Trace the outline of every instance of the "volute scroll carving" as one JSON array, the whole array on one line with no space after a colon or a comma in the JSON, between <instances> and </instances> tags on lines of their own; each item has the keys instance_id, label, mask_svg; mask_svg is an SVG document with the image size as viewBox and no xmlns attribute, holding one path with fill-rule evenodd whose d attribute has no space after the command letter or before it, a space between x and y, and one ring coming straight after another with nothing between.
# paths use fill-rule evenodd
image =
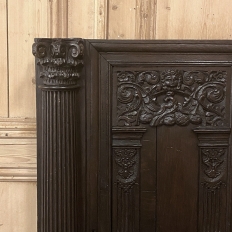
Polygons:
<instances>
[{"instance_id":1,"label":"volute scroll carving","mask_svg":"<svg viewBox=\"0 0 232 232\"><path fill-rule=\"evenodd\" d=\"M207 71L201 70L191 71L170 69L162 71L157 70L149 71L120 71L117 73L118 85L117 93L118 121L118 126L132 126L149 123L151 126L168 125L172 125L176 124L181 126L185 126L189 124L193 124L205 126L220 126L224 124L225 106L225 97L227 73L224 71Z\"/></svg>"},{"instance_id":2,"label":"volute scroll carving","mask_svg":"<svg viewBox=\"0 0 232 232\"><path fill-rule=\"evenodd\" d=\"M82 39L36 39L32 47L32 52L36 58L36 64L40 66L39 77L43 79L44 86L64 87L76 87L83 65L84 46Z\"/></svg>"}]
</instances>

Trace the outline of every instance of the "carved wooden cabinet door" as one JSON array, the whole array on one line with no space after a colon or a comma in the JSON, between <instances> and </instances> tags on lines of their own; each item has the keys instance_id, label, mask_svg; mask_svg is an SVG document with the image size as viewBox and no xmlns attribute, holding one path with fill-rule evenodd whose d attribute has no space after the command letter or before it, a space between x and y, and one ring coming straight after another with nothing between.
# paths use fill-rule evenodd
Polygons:
<instances>
[{"instance_id":1,"label":"carved wooden cabinet door","mask_svg":"<svg viewBox=\"0 0 232 232\"><path fill-rule=\"evenodd\" d=\"M64 108L65 115L71 119L55 126L58 133L66 133L70 140L62 156L68 157L66 163L75 164L69 172L64 168L63 172L71 176L72 180L68 180L63 189L68 188L68 195L64 192L55 196L58 200L52 216L57 219L57 224L50 227L45 224L44 228L59 228L72 218L70 226L61 227L67 230L42 230L40 231L94 232L230 232L232 219L231 208L231 127L231 85L232 41L132 41L78 40L76 44L83 46L81 56L70 52L73 58L57 71L70 74L57 79L69 79L67 92L59 93L65 84L57 92L47 93L50 97L43 95L46 107L38 107L44 119L51 120L45 123L52 123L52 118L45 115L52 105L52 98L67 102L68 108ZM50 214L48 208L46 212L46 193L50 196L56 193L43 190L43 197L39 198L42 205L39 209L39 223ZM62 204L58 204L60 196L64 196L64 212L67 216L64 222L60 222L62 214L56 213L55 209L60 209ZM41 173L41 188L47 189L46 174ZM72 72L79 77L75 83L76 93L71 86ZM77 70L72 68L77 60L79 64L83 56L83 66ZM38 158L41 167L46 166L46 161L42 158ZM54 57L59 58L61 46ZM48 139L39 128L40 136ZM56 46L63 41L54 39ZM50 198L49 208L55 204ZM42 157L47 152L38 150ZM56 136L47 129L47 135ZM40 89L37 96L40 98ZM58 108L52 114L57 113ZM61 62L63 58L56 62Z\"/></svg>"},{"instance_id":2,"label":"carved wooden cabinet door","mask_svg":"<svg viewBox=\"0 0 232 232\"><path fill-rule=\"evenodd\" d=\"M92 135L91 147L87 148L87 173L91 179L87 183L87 192L95 196L89 195L87 202L88 219L87 232L96 227L96 231L129 232L185 232L208 232L231 231L231 197L230 170L231 160L229 143L230 139L230 120L231 76L232 46L223 42L203 42L159 41L155 42L113 41L90 41L86 44L91 47L88 55L91 65L86 68L87 88L87 124L89 128L87 132L87 137Z\"/></svg>"}]
</instances>

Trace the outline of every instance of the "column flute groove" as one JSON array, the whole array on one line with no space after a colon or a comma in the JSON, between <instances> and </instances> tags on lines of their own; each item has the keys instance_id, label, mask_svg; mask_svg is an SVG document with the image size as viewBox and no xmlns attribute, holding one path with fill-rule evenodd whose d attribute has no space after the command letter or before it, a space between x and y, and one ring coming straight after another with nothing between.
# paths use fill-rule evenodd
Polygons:
<instances>
[{"instance_id":1,"label":"column flute groove","mask_svg":"<svg viewBox=\"0 0 232 232\"><path fill-rule=\"evenodd\" d=\"M78 220L77 216L78 204L78 195L81 190L77 178L79 170L77 164L81 156L76 134L79 127L77 118L78 112L78 95L80 76L83 66L83 41L80 39L35 39L33 46L33 53L36 58L37 98L38 152L37 156L38 168L38 232L78 232Z\"/></svg>"}]
</instances>

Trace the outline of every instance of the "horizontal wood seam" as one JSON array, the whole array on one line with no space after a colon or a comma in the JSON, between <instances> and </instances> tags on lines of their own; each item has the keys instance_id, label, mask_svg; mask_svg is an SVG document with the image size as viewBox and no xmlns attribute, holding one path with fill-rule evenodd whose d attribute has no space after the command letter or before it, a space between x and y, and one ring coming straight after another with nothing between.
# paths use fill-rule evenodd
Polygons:
<instances>
[{"instance_id":1,"label":"horizontal wood seam","mask_svg":"<svg viewBox=\"0 0 232 232\"><path fill-rule=\"evenodd\" d=\"M5 181L37 181L37 173L36 150L36 119L19 119L5 118L0 120L0 182Z\"/></svg>"}]
</instances>

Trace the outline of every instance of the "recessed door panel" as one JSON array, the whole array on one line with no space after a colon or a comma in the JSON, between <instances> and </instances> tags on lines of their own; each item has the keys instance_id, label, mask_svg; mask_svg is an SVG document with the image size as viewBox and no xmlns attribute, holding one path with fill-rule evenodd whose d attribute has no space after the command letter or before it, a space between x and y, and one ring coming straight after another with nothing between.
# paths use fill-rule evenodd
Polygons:
<instances>
[{"instance_id":1,"label":"recessed door panel","mask_svg":"<svg viewBox=\"0 0 232 232\"><path fill-rule=\"evenodd\" d=\"M199 170L197 138L193 131L191 130L191 126L185 127L174 126L170 127L165 126L157 127L157 231L163 232L170 231L182 231L195 232L197 231L198 209L198 174Z\"/></svg>"}]
</instances>

